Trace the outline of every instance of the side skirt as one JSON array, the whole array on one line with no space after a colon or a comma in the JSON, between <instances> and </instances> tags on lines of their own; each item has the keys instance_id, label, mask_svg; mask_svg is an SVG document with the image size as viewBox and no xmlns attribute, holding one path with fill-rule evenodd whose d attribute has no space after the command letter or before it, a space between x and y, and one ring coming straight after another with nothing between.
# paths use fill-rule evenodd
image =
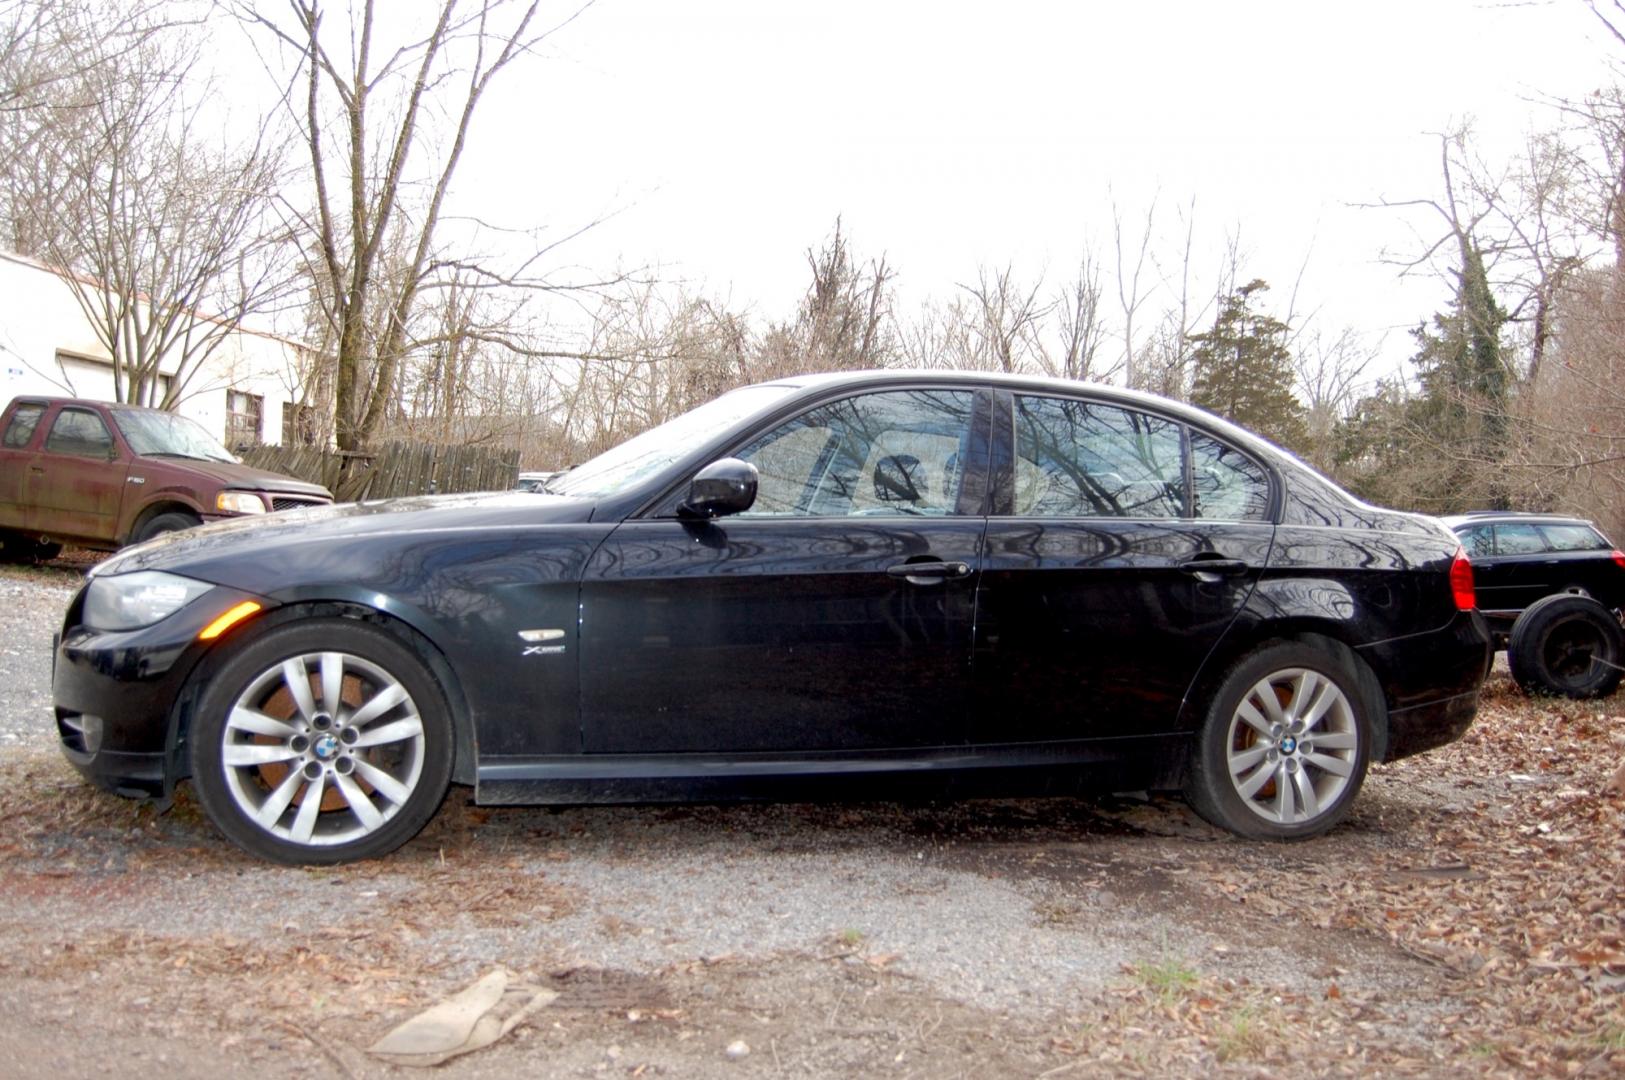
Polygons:
<instances>
[{"instance_id":1,"label":"side skirt","mask_svg":"<svg viewBox=\"0 0 1625 1080\"><path fill-rule=\"evenodd\" d=\"M1180 786L1190 742L1189 734L1077 742L917 749L855 753L607 755L487 758L479 764L475 797L480 805L560 805L747 800L790 801L837 798L870 799L1065 794L1163 789Z\"/></svg>"}]
</instances>

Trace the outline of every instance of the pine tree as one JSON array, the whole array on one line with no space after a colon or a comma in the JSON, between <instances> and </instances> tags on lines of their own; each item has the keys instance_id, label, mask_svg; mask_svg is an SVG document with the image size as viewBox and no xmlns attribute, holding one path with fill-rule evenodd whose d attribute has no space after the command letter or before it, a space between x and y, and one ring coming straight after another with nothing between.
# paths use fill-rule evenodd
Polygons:
<instances>
[{"instance_id":1,"label":"pine tree","mask_svg":"<svg viewBox=\"0 0 1625 1080\"><path fill-rule=\"evenodd\" d=\"M1408 419L1418 438L1438 458L1442 467L1430 489L1418 493L1424 504L1441 512L1477 507L1504 508L1506 494L1492 481L1507 451L1510 377L1500 334L1508 316L1493 297L1480 248L1469 238L1461 238L1462 266L1457 272L1456 296L1450 311L1434 315L1431 327L1424 325L1413 332L1419 346L1412 360L1417 367L1421 392L1411 403Z\"/></svg>"},{"instance_id":2,"label":"pine tree","mask_svg":"<svg viewBox=\"0 0 1625 1080\"><path fill-rule=\"evenodd\" d=\"M1192 402L1254 431L1289 449L1304 449L1308 443L1304 407L1293 391L1294 379L1291 354L1286 344L1289 326L1252 308L1256 297L1268 289L1266 282L1256 279L1224 297L1212 330L1190 337L1194 345Z\"/></svg>"}]
</instances>

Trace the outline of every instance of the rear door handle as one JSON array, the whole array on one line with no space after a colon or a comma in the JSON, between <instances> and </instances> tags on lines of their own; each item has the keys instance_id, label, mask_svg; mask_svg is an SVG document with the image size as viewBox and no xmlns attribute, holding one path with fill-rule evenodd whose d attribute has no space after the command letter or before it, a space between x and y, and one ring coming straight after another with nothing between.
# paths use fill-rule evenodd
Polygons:
<instances>
[{"instance_id":1,"label":"rear door handle","mask_svg":"<svg viewBox=\"0 0 1625 1080\"><path fill-rule=\"evenodd\" d=\"M905 579L915 584L926 584L944 580L963 578L971 574L971 568L966 562L916 562L899 564L889 567L886 572L891 577Z\"/></svg>"},{"instance_id":2,"label":"rear door handle","mask_svg":"<svg viewBox=\"0 0 1625 1080\"><path fill-rule=\"evenodd\" d=\"M1244 560L1234 559L1197 559L1181 563L1179 568L1187 573L1199 576L1206 575L1223 575L1230 576L1244 573L1250 568Z\"/></svg>"}]
</instances>

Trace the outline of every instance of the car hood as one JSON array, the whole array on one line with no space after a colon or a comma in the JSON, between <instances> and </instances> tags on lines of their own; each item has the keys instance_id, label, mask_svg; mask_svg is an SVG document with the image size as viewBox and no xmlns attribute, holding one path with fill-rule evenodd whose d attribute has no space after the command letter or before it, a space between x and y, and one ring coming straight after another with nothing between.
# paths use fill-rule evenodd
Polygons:
<instances>
[{"instance_id":1,"label":"car hood","mask_svg":"<svg viewBox=\"0 0 1625 1080\"><path fill-rule=\"evenodd\" d=\"M397 538L415 533L484 532L496 529L527 529L544 525L577 523L589 520L594 504L591 500L538 493L506 492L465 495L426 496L334 505L233 518L167 534L117 553L94 569L98 575L158 569L186 575L190 566L212 563L223 557L236 561L291 547L334 544L384 534Z\"/></svg>"},{"instance_id":2,"label":"car hood","mask_svg":"<svg viewBox=\"0 0 1625 1080\"><path fill-rule=\"evenodd\" d=\"M238 463L217 461L198 458L155 455L143 455L138 458L150 467L173 469L180 468L212 478L225 488L259 490L304 495L331 499L331 493L323 486L299 480L286 475Z\"/></svg>"}]
</instances>

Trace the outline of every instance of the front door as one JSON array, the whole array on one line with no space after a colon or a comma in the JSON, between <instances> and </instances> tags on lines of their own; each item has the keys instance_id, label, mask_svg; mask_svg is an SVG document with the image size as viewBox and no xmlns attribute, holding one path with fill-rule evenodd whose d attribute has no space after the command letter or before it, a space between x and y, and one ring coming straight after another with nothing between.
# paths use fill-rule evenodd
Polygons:
<instances>
[{"instance_id":1,"label":"front door","mask_svg":"<svg viewBox=\"0 0 1625 1080\"><path fill-rule=\"evenodd\" d=\"M734 453L759 469L759 496L749 512L708 522L686 521L666 512L625 522L596 551L583 580L581 613L583 732L587 752L805 752L957 745L965 739L974 605L984 522L987 425L973 425L979 396L968 390L921 387L851 396L824 403L743 443Z\"/></svg>"}]
</instances>

